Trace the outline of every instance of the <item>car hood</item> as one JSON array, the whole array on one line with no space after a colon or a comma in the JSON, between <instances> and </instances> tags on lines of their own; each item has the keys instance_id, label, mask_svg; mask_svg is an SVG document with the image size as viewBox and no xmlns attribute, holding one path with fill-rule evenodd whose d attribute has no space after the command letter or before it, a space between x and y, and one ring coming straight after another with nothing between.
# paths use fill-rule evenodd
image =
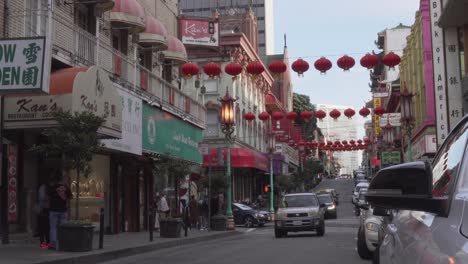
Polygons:
<instances>
[{"instance_id":1,"label":"car hood","mask_svg":"<svg viewBox=\"0 0 468 264\"><path fill-rule=\"evenodd\" d=\"M318 214L319 210L319 207L292 207L288 208L280 208L278 209L278 213L282 214L295 213L303 213L305 212L314 214Z\"/></svg>"},{"instance_id":2,"label":"car hood","mask_svg":"<svg viewBox=\"0 0 468 264\"><path fill-rule=\"evenodd\" d=\"M257 213L262 214L270 214L270 212L266 211L257 211Z\"/></svg>"}]
</instances>

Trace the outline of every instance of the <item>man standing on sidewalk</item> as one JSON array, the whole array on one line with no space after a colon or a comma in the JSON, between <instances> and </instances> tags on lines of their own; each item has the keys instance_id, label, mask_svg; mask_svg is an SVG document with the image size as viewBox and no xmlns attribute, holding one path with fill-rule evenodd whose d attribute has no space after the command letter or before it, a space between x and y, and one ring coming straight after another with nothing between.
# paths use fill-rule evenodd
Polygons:
<instances>
[{"instance_id":1,"label":"man standing on sidewalk","mask_svg":"<svg viewBox=\"0 0 468 264\"><path fill-rule=\"evenodd\" d=\"M50 230L50 241L51 245L48 249L57 249L57 230L59 226L67 220L67 211L70 198L71 199L72 195L68 187L61 182L52 187L50 193L50 208L49 212Z\"/></svg>"}]
</instances>

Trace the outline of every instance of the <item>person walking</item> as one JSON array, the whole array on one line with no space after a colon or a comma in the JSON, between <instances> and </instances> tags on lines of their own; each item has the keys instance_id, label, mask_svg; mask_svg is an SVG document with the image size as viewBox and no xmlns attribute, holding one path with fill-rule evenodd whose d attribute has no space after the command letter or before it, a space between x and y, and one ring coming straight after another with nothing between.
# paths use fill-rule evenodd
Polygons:
<instances>
[{"instance_id":1,"label":"person walking","mask_svg":"<svg viewBox=\"0 0 468 264\"><path fill-rule=\"evenodd\" d=\"M162 193L162 195L159 201L158 209L159 211L159 215L160 219L164 219L168 217L169 215L170 209L167 202L166 195L165 193Z\"/></svg>"},{"instance_id":2,"label":"person walking","mask_svg":"<svg viewBox=\"0 0 468 264\"><path fill-rule=\"evenodd\" d=\"M191 228L195 228L198 226L198 222L199 210L198 202L195 197L195 195L192 195L189 203L190 217L190 222Z\"/></svg>"},{"instance_id":3,"label":"person walking","mask_svg":"<svg viewBox=\"0 0 468 264\"><path fill-rule=\"evenodd\" d=\"M154 213L154 229L155 231L159 231L160 227L159 218L159 210L160 194L158 193L156 193L154 200L154 209L153 207Z\"/></svg>"},{"instance_id":4,"label":"person walking","mask_svg":"<svg viewBox=\"0 0 468 264\"><path fill-rule=\"evenodd\" d=\"M57 230L59 226L67 220L67 213L69 201L72 197L71 191L63 182L59 182L52 187L49 193L50 201L49 217L50 225L50 244L49 249L57 249Z\"/></svg>"},{"instance_id":5,"label":"person walking","mask_svg":"<svg viewBox=\"0 0 468 264\"><path fill-rule=\"evenodd\" d=\"M209 208L208 202L208 198L207 197L203 197L205 198L201 201L200 208L200 230L207 230L208 226Z\"/></svg>"},{"instance_id":6,"label":"person walking","mask_svg":"<svg viewBox=\"0 0 468 264\"><path fill-rule=\"evenodd\" d=\"M46 249L50 246L50 238L49 209L50 206L49 201L49 187L46 183L42 183L38 190L37 212L38 214L38 231L40 242L40 247Z\"/></svg>"}]
</instances>

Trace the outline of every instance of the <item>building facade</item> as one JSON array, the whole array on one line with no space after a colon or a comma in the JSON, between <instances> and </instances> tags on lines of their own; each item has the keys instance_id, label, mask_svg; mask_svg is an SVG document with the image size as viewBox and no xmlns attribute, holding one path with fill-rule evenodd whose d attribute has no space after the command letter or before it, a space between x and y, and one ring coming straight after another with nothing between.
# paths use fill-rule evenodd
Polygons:
<instances>
[{"instance_id":1,"label":"building facade","mask_svg":"<svg viewBox=\"0 0 468 264\"><path fill-rule=\"evenodd\" d=\"M255 15L258 29L258 44L254 47L257 51L261 59L265 62L266 56L274 53L274 33L273 0L254 0L256 1L247 0L235 1L235 2L227 0L206 1L200 0L179 0L179 5L182 15L204 17L211 17L213 12L216 10L222 14L236 13L240 9L246 9L251 8Z\"/></svg>"},{"instance_id":2,"label":"building facade","mask_svg":"<svg viewBox=\"0 0 468 264\"><path fill-rule=\"evenodd\" d=\"M352 140L356 141L358 136L357 131L357 125L356 121L342 116L336 120L330 117L329 114L332 110L336 109L342 113L349 107L323 104L316 104L316 110L322 110L328 114L323 120L317 122L317 126L321 129L325 142L331 141L331 142L347 140L348 142ZM355 152L347 151L345 152L335 152L332 154L335 160L337 160L340 166L340 174L352 174L354 170L358 169L360 165L360 155Z\"/></svg>"},{"instance_id":3,"label":"building facade","mask_svg":"<svg viewBox=\"0 0 468 264\"><path fill-rule=\"evenodd\" d=\"M198 143L202 138L202 132L205 127L206 109L197 99L179 89L183 80L179 75L179 65L187 61L186 49L178 38L178 16L177 1L121 0L73 2L44 0L8 0L8 13L0 17L5 19L5 35L9 38L32 38L45 39L44 82L48 88L48 94L13 94L5 98L4 129L9 148L17 158L17 165L18 199L9 202L18 209L10 218L10 232L34 233L36 218L33 211L39 183L60 179L68 180L75 198L80 197L80 219L98 222L100 208L104 208L106 233L146 230L148 213L156 190L172 190L166 179L165 185L156 186L155 182L163 182L158 177L169 177L166 172L154 174L153 165L164 157L176 163L196 168L201 166L202 159L198 151ZM40 131L55 124L49 114L57 107L74 111L88 111L92 109L97 115L106 114L108 120L99 131L105 145L94 157L91 163L93 170L88 178L82 177L78 183L74 174L60 171L60 158L50 157L46 160L27 150L33 145L44 141ZM77 185L81 191L77 193Z\"/></svg>"}]
</instances>

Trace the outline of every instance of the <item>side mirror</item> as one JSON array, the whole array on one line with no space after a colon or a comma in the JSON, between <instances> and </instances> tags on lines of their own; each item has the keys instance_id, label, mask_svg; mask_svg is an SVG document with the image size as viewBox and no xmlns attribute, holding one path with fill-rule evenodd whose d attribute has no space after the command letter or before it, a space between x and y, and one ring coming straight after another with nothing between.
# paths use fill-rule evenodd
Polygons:
<instances>
[{"instance_id":1,"label":"side mirror","mask_svg":"<svg viewBox=\"0 0 468 264\"><path fill-rule=\"evenodd\" d=\"M368 192L366 196L369 203L376 208L381 208L422 211L434 213L441 216L447 216L449 207L449 202L448 198L438 197L432 197L432 171L428 162L417 161L393 166L382 169L375 175L369 186Z\"/></svg>"},{"instance_id":2,"label":"side mirror","mask_svg":"<svg viewBox=\"0 0 468 264\"><path fill-rule=\"evenodd\" d=\"M382 216L387 217L385 216L390 216L390 214L389 210L382 208L377 207L373 209L373 215L378 216Z\"/></svg>"}]
</instances>

